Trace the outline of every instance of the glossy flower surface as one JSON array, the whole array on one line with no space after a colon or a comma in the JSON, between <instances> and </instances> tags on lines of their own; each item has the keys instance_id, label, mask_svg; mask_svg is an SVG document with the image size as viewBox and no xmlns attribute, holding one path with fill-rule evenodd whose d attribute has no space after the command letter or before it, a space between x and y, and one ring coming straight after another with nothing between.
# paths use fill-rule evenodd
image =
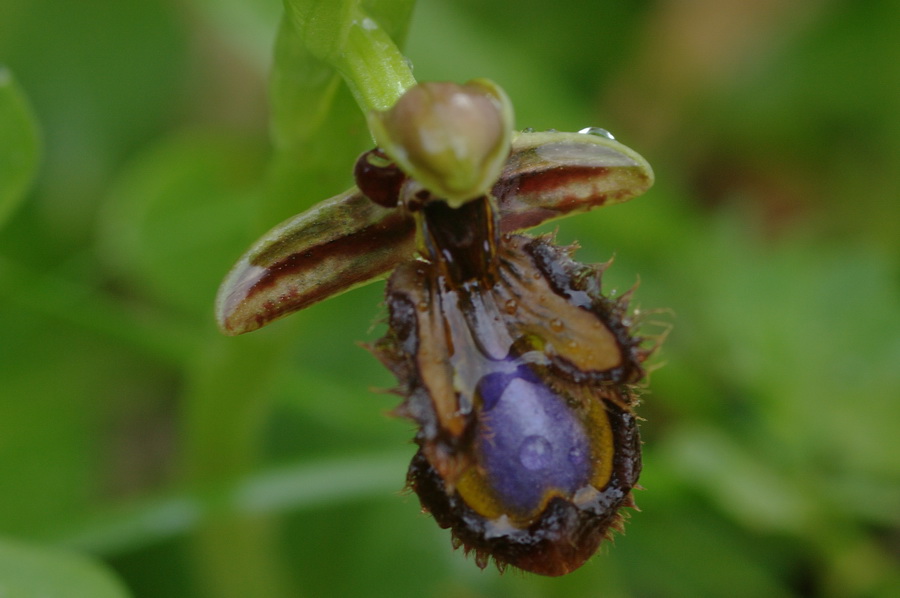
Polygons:
<instances>
[{"instance_id":1,"label":"glossy flower surface","mask_svg":"<svg viewBox=\"0 0 900 598\"><path fill-rule=\"evenodd\" d=\"M556 247L547 239L504 234L491 258L466 249L454 253L474 258L458 265L441 258L402 264L391 277L386 294L390 315L388 334L376 344L376 354L398 376L400 395L407 397L397 413L412 419L420 426L416 439L420 447L407 477L425 507L484 566L490 555L502 566L508 564L544 575L560 575L575 569L594 553L599 542L620 522L619 507L633 504L630 494L641 468L632 385L644 376L640 363L647 357L629 328L625 303L608 300L600 294L600 270L571 260L569 250ZM479 220L473 213L474 203L437 219L443 229L456 216L460 228L469 231ZM434 243L434 256L445 254L446 244Z\"/></svg>"},{"instance_id":2,"label":"glossy flower surface","mask_svg":"<svg viewBox=\"0 0 900 598\"><path fill-rule=\"evenodd\" d=\"M401 168L434 195L454 207L488 192L499 176L508 153L512 128L512 108L506 94L492 82L483 79L471 81L463 85L444 82L421 83L408 91L389 111L370 113L369 122L376 141Z\"/></svg>"},{"instance_id":3,"label":"glossy flower surface","mask_svg":"<svg viewBox=\"0 0 900 598\"><path fill-rule=\"evenodd\" d=\"M507 126L503 97L495 102L490 86L440 84L419 85L390 112L376 117L376 138L385 137L387 147L362 154L354 169L357 186L274 228L243 256L222 285L217 302L217 321L226 335L248 332L313 303L387 275L388 331L371 349L396 376L403 401L396 413L417 423L417 450L406 479L441 527L451 528L454 544L474 553L481 568L493 558L499 567L512 566L544 575L563 575L581 566L612 531L621 527L620 507L634 505L631 494L641 469L640 442L633 407L649 350L643 349L628 315L627 295L614 301L601 293L602 266L581 265L572 258L574 248L556 247L550 238L515 234L545 221L626 200L643 193L652 183L652 170L641 157L597 128L575 133L546 132L496 133ZM488 129L486 135L441 131L459 122ZM477 114L468 115L454 103L461 93ZM407 117L423 128L406 128ZM468 101L482 96L487 88L488 101Z\"/></svg>"}]
</instances>

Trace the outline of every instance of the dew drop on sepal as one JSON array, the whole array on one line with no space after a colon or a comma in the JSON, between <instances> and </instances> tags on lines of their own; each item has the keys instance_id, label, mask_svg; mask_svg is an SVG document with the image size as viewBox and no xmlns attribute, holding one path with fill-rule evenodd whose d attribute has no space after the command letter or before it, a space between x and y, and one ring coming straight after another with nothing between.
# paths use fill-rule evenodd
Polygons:
<instances>
[{"instance_id":1,"label":"dew drop on sepal","mask_svg":"<svg viewBox=\"0 0 900 598\"><path fill-rule=\"evenodd\" d=\"M578 133L585 134L593 135L597 136L604 137L611 140L616 140L612 133L605 129L598 127L587 127L578 131Z\"/></svg>"}]
</instances>

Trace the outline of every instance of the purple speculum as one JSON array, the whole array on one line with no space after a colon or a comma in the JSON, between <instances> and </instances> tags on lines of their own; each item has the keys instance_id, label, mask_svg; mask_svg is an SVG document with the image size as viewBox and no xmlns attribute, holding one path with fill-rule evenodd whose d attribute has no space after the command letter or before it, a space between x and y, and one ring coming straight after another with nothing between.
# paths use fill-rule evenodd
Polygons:
<instances>
[{"instance_id":1,"label":"purple speculum","mask_svg":"<svg viewBox=\"0 0 900 598\"><path fill-rule=\"evenodd\" d=\"M274 228L243 256L222 285L217 303L218 324L227 335L248 332L333 295L390 274L384 298L388 309L387 332L370 349L397 377L396 392L404 398L396 413L417 423L416 449L406 481L441 527L450 528L454 544L474 553L479 567L493 559L501 569L508 565L544 575L562 575L580 567L612 531L622 529L621 507L634 506L632 492L641 470L640 440L634 410L649 350L634 332L627 293L615 300L600 292L603 267L575 262L572 247L558 247L550 237L530 237L517 232L549 220L628 200L650 187L653 173L642 157L606 136L587 128L584 133L526 132L515 134L502 174L487 194L452 208L404 173L378 148L361 156L355 169L357 186Z\"/></svg>"},{"instance_id":2,"label":"purple speculum","mask_svg":"<svg viewBox=\"0 0 900 598\"><path fill-rule=\"evenodd\" d=\"M518 513L530 513L538 509L548 492L555 491L563 495L571 495L588 482L591 473L590 442L583 426L562 397L554 393L533 373L521 366L514 374L492 374L484 377L478 386L478 394L482 403L481 414L476 429L476 452L494 491L502 502Z\"/></svg>"}]
</instances>

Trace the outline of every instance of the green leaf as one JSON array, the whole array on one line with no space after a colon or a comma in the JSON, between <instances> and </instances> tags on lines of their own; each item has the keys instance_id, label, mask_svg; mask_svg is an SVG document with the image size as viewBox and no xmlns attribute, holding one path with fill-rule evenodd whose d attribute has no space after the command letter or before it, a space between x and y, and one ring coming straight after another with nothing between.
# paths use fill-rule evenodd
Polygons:
<instances>
[{"instance_id":1,"label":"green leaf","mask_svg":"<svg viewBox=\"0 0 900 598\"><path fill-rule=\"evenodd\" d=\"M131 595L123 585L102 565L80 555L21 544L16 542L0 540L0 596L7 598L119 598Z\"/></svg>"},{"instance_id":2,"label":"green leaf","mask_svg":"<svg viewBox=\"0 0 900 598\"><path fill-rule=\"evenodd\" d=\"M36 122L25 97L9 70L0 65L0 225L2 225L25 195L37 169L39 153L39 142Z\"/></svg>"}]
</instances>

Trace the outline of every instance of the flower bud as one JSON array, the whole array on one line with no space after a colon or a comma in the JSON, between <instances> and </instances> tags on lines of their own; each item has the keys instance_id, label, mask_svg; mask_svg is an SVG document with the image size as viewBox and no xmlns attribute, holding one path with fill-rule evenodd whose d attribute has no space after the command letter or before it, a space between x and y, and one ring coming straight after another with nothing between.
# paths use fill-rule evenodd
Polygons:
<instances>
[{"instance_id":1,"label":"flower bud","mask_svg":"<svg viewBox=\"0 0 900 598\"><path fill-rule=\"evenodd\" d=\"M462 85L444 82L422 83L411 88L387 111L369 113L369 126L379 146L409 175L417 180L434 195L455 207L488 192L499 177L510 150L513 116L511 105L503 90L488 80L478 79Z\"/></svg>"}]
</instances>

